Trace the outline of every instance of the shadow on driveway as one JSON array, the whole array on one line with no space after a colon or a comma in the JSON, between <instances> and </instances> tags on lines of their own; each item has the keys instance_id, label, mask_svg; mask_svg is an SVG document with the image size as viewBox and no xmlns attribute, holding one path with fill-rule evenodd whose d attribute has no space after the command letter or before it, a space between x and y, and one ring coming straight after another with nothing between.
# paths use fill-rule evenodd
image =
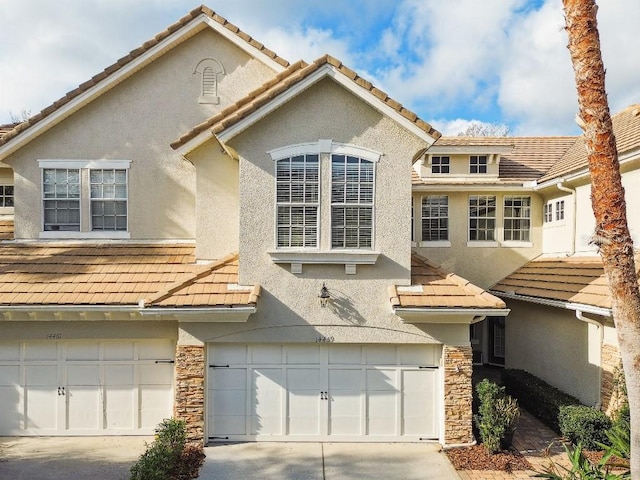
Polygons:
<instances>
[{"instance_id":1,"label":"shadow on driveway","mask_svg":"<svg viewBox=\"0 0 640 480\"><path fill-rule=\"evenodd\" d=\"M0 437L0 479L27 480L128 480L130 467L145 450L145 441L150 443L154 437Z\"/></svg>"}]
</instances>

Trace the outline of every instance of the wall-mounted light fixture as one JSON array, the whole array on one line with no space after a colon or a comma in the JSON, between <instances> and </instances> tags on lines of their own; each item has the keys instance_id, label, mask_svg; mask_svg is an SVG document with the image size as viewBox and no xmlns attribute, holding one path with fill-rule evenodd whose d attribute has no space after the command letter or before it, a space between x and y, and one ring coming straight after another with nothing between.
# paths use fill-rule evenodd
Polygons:
<instances>
[{"instance_id":1,"label":"wall-mounted light fixture","mask_svg":"<svg viewBox=\"0 0 640 480\"><path fill-rule=\"evenodd\" d=\"M330 294L328 289L325 284L324 282L320 291L320 294L318 298L320 299L320 303L321 307L326 307L330 298Z\"/></svg>"}]
</instances>

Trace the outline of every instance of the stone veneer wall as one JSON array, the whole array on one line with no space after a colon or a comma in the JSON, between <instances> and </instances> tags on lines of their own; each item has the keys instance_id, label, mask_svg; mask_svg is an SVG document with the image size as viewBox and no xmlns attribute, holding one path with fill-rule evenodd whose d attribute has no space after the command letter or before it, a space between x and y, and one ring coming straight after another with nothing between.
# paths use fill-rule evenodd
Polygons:
<instances>
[{"instance_id":1,"label":"stone veneer wall","mask_svg":"<svg viewBox=\"0 0 640 480\"><path fill-rule=\"evenodd\" d=\"M204 429L205 407L204 397L205 353L204 346L184 345L178 345L176 350L175 371L175 389L174 418L186 421L187 427L187 442L192 443L204 444Z\"/></svg>"},{"instance_id":2,"label":"stone veneer wall","mask_svg":"<svg viewBox=\"0 0 640 480\"><path fill-rule=\"evenodd\" d=\"M472 348L451 346L445 345L443 354L444 358L444 386L445 418L445 445L469 444L474 441L472 429Z\"/></svg>"},{"instance_id":3,"label":"stone veneer wall","mask_svg":"<svg viewBox=\"0 0 640 480\"><path fill-rule=\"evenodd\" d=\"M608 415L612 415L621 405L625 401L622 386L617 383L625 380L622 374L622 364L619 350L617 346L609 344L603 343L601 353L602 383L601 387L602 401L602 405L601 409Z\"/></svg>"}]
</instances>

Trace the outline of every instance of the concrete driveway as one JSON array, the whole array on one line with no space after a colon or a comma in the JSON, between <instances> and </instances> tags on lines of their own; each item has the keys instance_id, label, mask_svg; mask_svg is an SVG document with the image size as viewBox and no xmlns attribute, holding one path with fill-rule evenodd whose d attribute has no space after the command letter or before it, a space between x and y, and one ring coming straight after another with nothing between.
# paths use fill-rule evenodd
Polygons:
<instances>
[{"instance_id":1,"label":"concrete driveway","mask_svg":"<svg viewBox=\"0 0 640 480\"><path fill-rule=\"evenodd\" d=\"M203 480L338 480L371 479L431 480L460 479L438 445L430 444L301 443L236 443L205 447L207 457L199 478ZM128 480L130 467L145 450L145 442L151 442L153 437L0 437L0 479L23 480Z\"/></svg>"},{"instance_id":2,"label":"concrete driveway","mask_svg":"<svg viewBox=\"0 0 640 480\"><path fill-rule=\"evenodd\" d=\"M0 437L0 479L23 480L128 480L130 467L145 450L145 441L151 442L154 437Z\"/></svg>"},{"instance_id":3,"label":"concrete driveway","mask_svg":"<svg viewBox=\"0 0 640 480\"><path fill-rule=\"evenodd\" d=\"M460 479L444 453L440 453L440 446L431 444L374 444L352 443L238 443L205 447L207 458L199 478L203 480L262 480L267 479L290 480L344 480L367 479L433 480Z\"/></svg>"}]
</instances>

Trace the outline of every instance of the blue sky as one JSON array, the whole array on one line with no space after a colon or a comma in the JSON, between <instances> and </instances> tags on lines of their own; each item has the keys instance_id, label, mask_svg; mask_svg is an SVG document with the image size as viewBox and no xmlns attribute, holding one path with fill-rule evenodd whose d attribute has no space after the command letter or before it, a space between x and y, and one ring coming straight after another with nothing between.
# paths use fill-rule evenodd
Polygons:
<instances>
[{"instance_id":1,"label":"blue sky","mask_svg":"<svg viewBox=\"0 0 640 480\"><path fill-rule=\"evenodd\" d=\"M474 121L508 124L513 135L559 135L579 133L574 121L577 104L560 0L325 0L319 3L306 0L208 0L207 5L289 61L311 61L325 53L332 54L446 134L455 134ZM36 113L186 14L200 3L177 0L0 0L0 124L25 110ZM640 101L640 42L636 34L640 13L638 0L601 0L599 4L599 24L610 105L613 113Z\"/></svg>"}]
</instances>

